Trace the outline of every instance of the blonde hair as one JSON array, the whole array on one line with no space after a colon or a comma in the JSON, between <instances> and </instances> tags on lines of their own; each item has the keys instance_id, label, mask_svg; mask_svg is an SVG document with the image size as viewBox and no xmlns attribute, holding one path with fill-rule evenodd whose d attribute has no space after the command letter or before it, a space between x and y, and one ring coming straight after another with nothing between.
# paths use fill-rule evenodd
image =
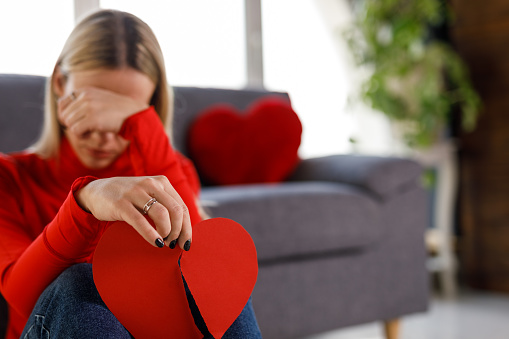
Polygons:
<instances>
[{"instance_id":1,"label":"blonde hair","mask_svg":"<svg viewBox=\"0 0 509 339\"><path fill-rule=\"evenodd\" d=\"M64 76L76 71L102 69L117 69L127 67L139 71L149 77L155 85L155 90L150 102L158 113L167 131L171 131L171 127L173 115L173 93L167 82L163 56L158 42L153 32L147 24L132 14L114 10L101 10L90 15L78 23L67 40L57 61L52 75L47 79L46 88L43 130L39 139L31 148L34 152L45 158L55 156L58 151L61 137L63 132L57 118L57 97L54 87L54 79L58 68Z\"/></svg>"}]
</instances>

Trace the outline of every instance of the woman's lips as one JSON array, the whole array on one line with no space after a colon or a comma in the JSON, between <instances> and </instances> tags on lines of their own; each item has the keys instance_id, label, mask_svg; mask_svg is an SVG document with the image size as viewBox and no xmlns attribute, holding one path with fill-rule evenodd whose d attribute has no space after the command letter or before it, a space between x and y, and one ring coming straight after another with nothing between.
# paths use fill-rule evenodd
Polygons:
<instances>
[{"instance_id":1,"label":"woman's lips","mask_svg":"<svg viewBox=\"0 0 509 339\"><path fill-rule=\"evenodd\" d=\"M109 151L100 150L88 148L86 148L86 149L90 156L91 156L98 159L102 159L111 158L114 154L113 152Z\"/></svg>"}]
</instances>

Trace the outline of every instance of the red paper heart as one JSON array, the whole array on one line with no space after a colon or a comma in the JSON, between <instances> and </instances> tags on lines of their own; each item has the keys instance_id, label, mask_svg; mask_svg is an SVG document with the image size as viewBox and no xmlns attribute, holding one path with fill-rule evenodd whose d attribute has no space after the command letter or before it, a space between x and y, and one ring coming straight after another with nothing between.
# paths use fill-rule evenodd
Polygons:
<instances>
[{"instance_id":1,"label":"red paper heart","mask_svg":"<svg viewBox=\"0 0 509 339\"><path fill-rule=\"evenodd\" d=\"M135 338L166 338L170 336L177 338L202 338L201 334L196 327L188 305L182 280L181 272L185 279L209 331L216 338L220 338L238 316L247 302L255 284L258 270L257 265L256 250L249 234L238 223L222 217L201 221L193 227L193 237L191 250L185 253L179 249L156 248L147 243L132 227L123 222L115 222L106 230L95 251L93 265L94 280L101 297L112 312ZM180 256L181 268L177 265Z\"/></svg>"},{"instance_id":2,"label":"red paper heart","mask_svg":"<svg viewBox=\"0 0 509 339\"><path fill-rule=\"evenodd\" d=\"M230 105L226 104L219 104L211 107L206 111L193 123L188 134L188 146L190 154L203 178L215 184L223 185L266 182L279 182L286 178L299 162L298 151L301 142L302 126L298 117L289 104L279 98L269 97L256 102L248 108L247 113L243 114Z\"/></svg>"},{"instance_id":3,"label":"red paper heart","mask_svg":"<svg viewBox=\"0 0 509 339\"><path fill-rule=\"evenodd\" d=\"M240 224L228 219L220 218L213 218L197 224L193 229L192 250L183 253L180 262L182 273L211 334L216 338L221 338L246 305L256 282L258 270L256 250L251 237Z\"/></svg>"}]
</instances>

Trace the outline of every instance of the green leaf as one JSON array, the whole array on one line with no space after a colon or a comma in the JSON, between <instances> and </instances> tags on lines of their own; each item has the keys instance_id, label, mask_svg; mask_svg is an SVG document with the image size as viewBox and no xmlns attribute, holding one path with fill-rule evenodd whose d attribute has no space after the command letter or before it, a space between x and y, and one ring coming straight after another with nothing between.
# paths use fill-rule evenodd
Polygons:
<instances>
[{"instance_id":1,"label":"green leaf","mask_svg":"<svg viewBox=\"0 0 509 339\"><path fill-rule=\"evenodd\" d=\"M354 25L345 34L350 48L358 64L373 69L373 75L361 87L360 97L375 109L380 111L393 120L405 124L405 141L412 147L425 147L431 145L446 124L453 105L461 108L463 128L468 131L474 129L482 103L470 80L468 69L458 54L448 45L435 41L427 42L430 26L439 24L453 17L441 0L359 0L362 5L355 13Z\"/></svg>"}]
</instances>

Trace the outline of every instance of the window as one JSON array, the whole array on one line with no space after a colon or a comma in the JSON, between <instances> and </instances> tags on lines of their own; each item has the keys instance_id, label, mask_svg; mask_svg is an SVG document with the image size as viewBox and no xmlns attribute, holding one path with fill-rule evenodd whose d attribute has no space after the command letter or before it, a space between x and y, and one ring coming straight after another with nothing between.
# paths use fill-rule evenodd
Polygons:
<instances>
[{"instance_id":1,"label":"window","mask_svg":"<svg viewBox=\"0 0 509 339\"><path fill-rule=\"evenodd\" d=\"M299 115L304 127L302 144L300 150L302 157L308 157L349 152L350 148L349 139L354 122L352 117L345 113L348 88L348 74L344 57L339 54L332 34L324 24L324 20L313 0L266 0L262 2L265 86L270 89L286 91L290 94L294 108Z\"/></svg>"},{"instance_id":2,"label":"window","mask_svg":"<svg viewBox=\"0 0 509 339\"><path fill-rule=\"evenodd\" d=\"M73 1L67 0L48 0L42 1L13 0L0 2L0 44L1 48L0 59L0 73L16 73L42 75L47 76L51 74L56 61L64 43L74 26Z\"/></svg>"},{"instance_id":3,"label":"window","mask_svg":"<svg viewBox=\"0 0 509 339\"><path fill-rule=\"evenodd\" d=\"M303 139L300 151L303 158L338 153L346 153L352 149L348 140L356 130L356 118L351 114L346 114L347 94L350 86L348 75L349 65L338 50L330 27L326 26L323 14L314 0L262 0L262 11L265 86L269 89L289 92L294 107L304 125ZM135 0L100 0L100 7L123 10L137 15L152 28L160 43L165 57L169 81L171 85L207 87L244 88L247 82L246 69L244 0L189 0L185 1ZM74 0L12 0L0 3L0 42L2 49L0 56L0 72L45 75L49 75L66 39L74 26Z\"/></svg>"},{"instance_id":4,"label":"window","mask_svg":"<svg viewBox=\"0 0 509 339\"><path fill-rule=\"evenodd\" d=\"M147 23L153 30L161 46L165 58L168 75L168 80L171 85L234 88L242 88L246 82L245 60L244 11L243 1L235 0L188 0L184 1L134 0L101 0L101 7L122 10L135 14Z\"/></svg>"}]
</instances>

